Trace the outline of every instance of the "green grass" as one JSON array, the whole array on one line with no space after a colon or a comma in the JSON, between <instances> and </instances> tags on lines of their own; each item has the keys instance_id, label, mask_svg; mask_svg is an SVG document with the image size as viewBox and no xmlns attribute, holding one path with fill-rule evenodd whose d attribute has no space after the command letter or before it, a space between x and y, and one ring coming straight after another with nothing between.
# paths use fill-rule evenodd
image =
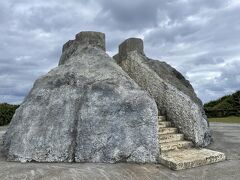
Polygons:
<instances>
[{"instance_id":1,"label":"green grass","mask_svg":"<svg viewBox=\"0 0 240 180\"><path fill-rule=\"evenodd\" d=\"M229 116L229 117L215 118L208 118L209 122L215 122L230 123L240 123L240 117L233 116Z\"/></svg>"}]
</instances>

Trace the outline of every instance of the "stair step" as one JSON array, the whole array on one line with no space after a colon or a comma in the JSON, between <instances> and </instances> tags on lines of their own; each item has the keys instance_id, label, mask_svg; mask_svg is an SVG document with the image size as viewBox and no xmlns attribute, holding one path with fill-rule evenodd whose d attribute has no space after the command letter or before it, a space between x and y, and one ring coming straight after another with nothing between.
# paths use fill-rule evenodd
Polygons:
<instances>
[{"instance_id":1,"label":"stair step","mask_svg":"<svg viewBox=\"0 0 240 180\"><path fill-rule=\"evenodd\" d=\"M161 152L163 152L167 151L180 149L185 148L183 149L191 148L193 145L194 144L190 141L173 141L175 142L161 143L160 146Z\"/></svg>"},{"instance_id":2,"label":"stair step","mask_svg":"<svg viewBox=\"0 0 240 180\"><path fill-rule=\"evenodd\" d=\"M158 134L166 134L177 133L178 129L177 131L177 128L173 127L160 127L158 132L160 133Z\"/></svg>"},{"instance_id":3,"label":"stair step","mask_svg":"<svg viewBox=\"0 0 240 180\"><path fill-rule=\"evenodd\" d=\"M169 121L160 121L159 123L159 127L171 127L172 123Z\"/></svg>"},{"instance_id":4,"label":"stair step","mask_svg":"<svg viewBox=\"0 0 240 180\"><path fill-rule=\"evenodd\" d=\"M158 121L166 121L166 116L158 116Z\"/></svg>"},{"instance_id":5,"label":"stair step","mask_svg":"<svg viewBox=\"0 0 240 180\"><path fill-rule=\"evenodd\" d=\"M159 135L159 143L164 143L168 142L179 141L184 139L184 135L182 134L161 134L163 135Z\"/></svg>"},{"instance_id":6,"label":"stair step","mask_svg":"<svg viewBox=\"0 0 240 180\"><path fill-rule=\"evenodd\" d=\"M164 152L160 155L160 163L174 170L178 170L196 167L200 166L214 163L219 162L225 160L226 157L225 157L224 153L219 152L210 150L208 149L186 149L182 150L179 150Z\"/></svg>"}]
</instances>

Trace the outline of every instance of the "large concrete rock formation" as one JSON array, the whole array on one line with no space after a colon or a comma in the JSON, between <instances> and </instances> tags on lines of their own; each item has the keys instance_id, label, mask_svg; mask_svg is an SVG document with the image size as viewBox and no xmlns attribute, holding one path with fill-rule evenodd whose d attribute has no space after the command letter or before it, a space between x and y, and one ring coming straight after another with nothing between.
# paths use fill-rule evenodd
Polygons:
<instances>
[{"instance_id":1,"label":"large concrete rock formation","mask_svg":"<svg viewBox=\"0 0 240 180\"><path fill-rule=\"evenodd\" d=\"M105 39L104 34L93 32L82 32L76 35L76 39L68 41L63 47L63 52L58 66L45 75L36 80L32 89L21 105L17 110L7 131L4 137L4 151L7 156L8 160L19 161L60 162L120 162L124 161L129 162L155 162L159 154L157 135L157 106L153 98L145 91L141 90L139 86L116 64L114 60L105 53Z\"/></svg>"},{"instance_id":2,"label":"large concrete rock formation","mask_svg":"<svg viewBox=\"0 0 240 180\"><path fill-rule=\"evenodd\" d=\"M143 49L143 43L141 39L134 38L130 38L123 42L119 47L119 53L113 57L118 64L122 67L122 69L128 73L130 77L138 83L141 87L149 92L155 100L158 106L159 111L162 114L166 115L185 136L189 140L193 141L196 146L205 146L209 144L211 139L211 134L209 128L208 122L206 117L202 106L202 102L197 97L190 83L176 70L166 63L156 60L152 60L145 56Z\"/></svg>"}]
</instances>

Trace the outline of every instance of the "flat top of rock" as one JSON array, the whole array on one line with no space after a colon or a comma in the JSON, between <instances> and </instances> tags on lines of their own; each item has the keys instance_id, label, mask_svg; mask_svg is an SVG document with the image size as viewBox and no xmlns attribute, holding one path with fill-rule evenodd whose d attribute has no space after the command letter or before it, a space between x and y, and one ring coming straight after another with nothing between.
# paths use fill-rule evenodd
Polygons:
<instances>
[{"instance_id":1,"label":"flat top of rock","mask_svg":"<svg viewBox=\"0 0 240 180\"><path fill-rule=\"evenodd\" d=\"M100 32L88 31L83 31L77 34L76 35L76 40L80 42L82 44L87 44L98 47L104 50L105 52L105 34Z\"/></svg>"},{"instance_id":2,"label":"flat top of rock","mask_svg":"<svg viewBox=\"0 0 240 180\"><path fill-rule=\"evenodd\" d=\"M82 53L82 51L78 49L90 48L90 47L99 49L105 52L105 34L100 32L88 31L83 31L77 34L76 35L74 40L70 40L66 42L63 46L62 51L62 55L60 59L59 64L60 65L64 64L69 61L70 57L74 55L75 57L78 53Z\"/></svg>"},{"instance_id":3,"label":"flat top of rock","mask_svg":"<svg viewBox=\"0 0 240 180\"><path fill-rule=\"evenodd\" d=\"M126 55L129 52L133 51L137 51L142 54L144 54L144 48L142 39L138 38L130 38L126 40L119 45L119 54L122 56Z\"/></svg>"},{"instance_id":4,"label":"flat top of rock","mask_svg":"<svg viewBox=\"0 0 240 180\"><path fill-rule=\"evenodd\" d=\"M83 31L75 35L75 40L70 40L66 42L63 46L63 52L73 44L74 42L83 45L89 45L95 47L97 47L105 51L106 50L105 45L105 34L101 32L87 31Z\"/></svg>"}]
</instances>

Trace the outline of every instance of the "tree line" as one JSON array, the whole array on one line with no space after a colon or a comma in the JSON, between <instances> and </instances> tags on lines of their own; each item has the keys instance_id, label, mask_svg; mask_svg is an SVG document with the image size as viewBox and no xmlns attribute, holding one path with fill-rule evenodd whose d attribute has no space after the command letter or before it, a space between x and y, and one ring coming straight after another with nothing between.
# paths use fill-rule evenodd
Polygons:
<instances>
[{"instance_id":1,"label":"tree line","mask_svg":"<svg viewBox=\"0 0 240 180\"><path fill-rule=\"evenodd\" d=\"M0 103L0 126L6 125L9 124L15 112L15 110L20 106L18 105L13 105L5 103Z\"/></svg>"},{"instance_id":2,"label":"tree line","mask_svg":"<svg viewBox=\"0 0 240 180\"><path fill-rule=\"evenodd\" d=\"M240 116L240 91L238 91L230 95L228 95L218 99L214 101L210 101L210 102L205 104L204 107L205 112L208 117L219 117L236 116Z\"/></svg>"}]
</instances>

